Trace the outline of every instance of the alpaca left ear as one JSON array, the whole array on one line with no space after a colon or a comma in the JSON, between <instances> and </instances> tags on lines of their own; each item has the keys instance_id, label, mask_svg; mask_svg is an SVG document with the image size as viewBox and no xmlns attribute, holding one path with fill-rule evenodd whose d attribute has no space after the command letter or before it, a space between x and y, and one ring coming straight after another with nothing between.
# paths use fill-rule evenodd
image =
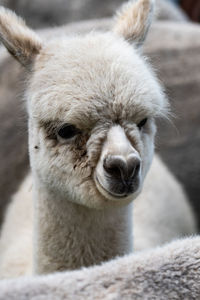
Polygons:
<instances>
[{"instance_id":1,"label":"alpaca left ear","mask_svg":"<svg viewBox=\"0 0 200 300\"><path fill-rule=\"evenodd\" d=\"M141 46L145 39L147 34L153 18L154 4L154 0L131 0L123 5L121 9L117 13L116 18L116 22L113 30L116 34L125 38L128 42L136 44L136 46Z\"/></svg>"},{"instance_id":2,"label":"alpaca left ear","mask_svg":"<svg viewBox=\"0 0 200 300\"><path fill-rule=\"evenodd\" d=\"M0 43L1 41L13 57L18 60L22 65L26 67L26 69L30 70L35 57L41 51L42 45L40 39L34 31L27 27L24 21L20 18L13 12L1 6L0 7Z\"/></svg>"}]
</instances>

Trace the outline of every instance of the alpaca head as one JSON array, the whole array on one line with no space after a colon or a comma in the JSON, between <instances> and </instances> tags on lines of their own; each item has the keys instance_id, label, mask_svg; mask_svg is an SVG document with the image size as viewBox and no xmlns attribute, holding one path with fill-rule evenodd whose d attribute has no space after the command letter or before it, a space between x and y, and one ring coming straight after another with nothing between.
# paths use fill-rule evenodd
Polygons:
<instances>
[{"instance_id":1,"label":"alpaca head","mask_svg":"<svg viewBox=\"0 0 200 300\"><path fill-rule=\"evenodd\" d=\"M151 20L153 1L148 0L131 1L124 5L116 17L115 25L112 31L105 33L93 32L83 36L62 37L48 41L41 41L37 35L26 27L24 23L11 12L0 8L0 39L11 53L30 71L30 78L26 95L29 119L29 147L32 170L39 184L64 198L89 207L100 208L126 204L136 197L141 189L145 175L150 166L154 149L155 118L164 115L168 106L158 82L149 66L141 54L140 48L147 33Z\"/></svg>"}]
</instances>

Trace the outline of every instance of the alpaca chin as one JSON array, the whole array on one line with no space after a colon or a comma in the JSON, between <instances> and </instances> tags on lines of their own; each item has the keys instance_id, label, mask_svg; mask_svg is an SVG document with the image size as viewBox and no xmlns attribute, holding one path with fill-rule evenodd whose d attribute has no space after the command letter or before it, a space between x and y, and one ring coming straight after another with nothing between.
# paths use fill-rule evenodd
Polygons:
<instances>
[{"instance_id":1,"label":"alpaca chin","mask_svg":"<svg viewBox=\"0 0 200 300\"><path fill-rule=\"evenodd\" d=\"M94 175L94 180L97 188L100 193L114 205L126 205L132 201L138 196L141 191L141 185L140 183L136 190L136 191L132 192L134 193L119 195L116 194L116 195L111 192L101 184L97 176L98 175Z\"/></svg>"}]
</instances>

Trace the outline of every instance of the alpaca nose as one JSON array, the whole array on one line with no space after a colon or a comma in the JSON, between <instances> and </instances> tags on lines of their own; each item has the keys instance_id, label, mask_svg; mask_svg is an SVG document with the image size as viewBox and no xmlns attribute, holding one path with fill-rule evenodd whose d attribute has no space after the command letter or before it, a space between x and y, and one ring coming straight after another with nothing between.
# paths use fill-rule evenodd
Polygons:
<instances>
[{"instance_id":1,"label":"alpaca nose","mask_svg":"<svg viewBox=\"0 0 200 300\"><path fill-rule=\"evenodd\" d=\"M137 176L139 172L140 168L140 159L135 155L130 154L126 160L123 156L117 155L112 156L110 155L105 158L104 157L103 165L106 175L115 180L121 181L125 186L131 186L134 180Z\"/></svg>"},{"instance_id":2,"label":"alpaca nose","mask_svg":"<svg viewBox=\"0 0 200 300\"><path fill-rule=\"evenodd\" d=\"M95 180L97 184L99 191L105 195L105 190L110 195L121 198L136 193L139 189L141 181L141 174L140 170L142 165L139 152L135 149L127 136L123 128L119 125L114 125L116 126L111 127L107 134L107 137L102 149L101 155L96 168L95 176Z\"/></svg>"}]
</instances>

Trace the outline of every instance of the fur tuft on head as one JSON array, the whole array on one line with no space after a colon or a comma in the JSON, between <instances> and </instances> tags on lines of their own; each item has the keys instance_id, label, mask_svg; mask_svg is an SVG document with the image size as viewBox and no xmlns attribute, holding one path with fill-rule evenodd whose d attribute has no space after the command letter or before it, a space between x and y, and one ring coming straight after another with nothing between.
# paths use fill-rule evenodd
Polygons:
<instances>
[{"instance_id":1,"label":"fur tuft on head","mask_svg":"<svg viewBox=\"0 0 200 300\"><path fill-rule=\"evenodd\" d=\"M0 40L11 54L24 66L29 69L34 57L38 54L41 48L41 42L38 36L30 29L26 25L24 21L20 18L13 12L1 6L0 7Z\"/></svg>"},{"instance_id":2,"label":"fur tuft on head","mask_svg":"<svg viewBox=\"0 0 200 300\"><path fill-rule=\"evenodd\" d=\"M147 34L153 18L154 4L154 0L131 0L123 5L121 9L118 12L116 16L116 23L113 30L117 35L124 37L127 41L135 43L137 46L141 46L145 39Z\"/></svg>"}]
</instances>

